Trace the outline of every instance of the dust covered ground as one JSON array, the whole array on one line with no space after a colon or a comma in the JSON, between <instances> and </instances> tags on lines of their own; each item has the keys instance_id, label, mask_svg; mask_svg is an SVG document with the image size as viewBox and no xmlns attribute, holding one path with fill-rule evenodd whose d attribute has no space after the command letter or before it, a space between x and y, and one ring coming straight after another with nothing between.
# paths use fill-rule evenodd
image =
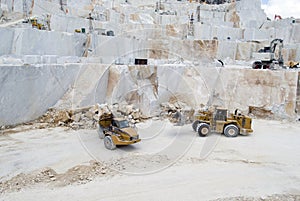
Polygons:
<instances>
[{"instance_id":1,"label":"dust covered ground","mask_svg":"<svg viewBox=\"0 0 300 201\"><path fill-rule=\"evenodd\" d=\"M52 200L179 200L300 200L300 145L300 124L276 121L254 120L254 133L250 136L239 136L235 138L227 138L214 133L205 138L200 138L192 130L191 125L175 126L168 121L150 120L137 125L142 142L124 147L119 147L113 151L105 149L103 142L99 138L95 129L74 130L64 127L31 130L26 128L23 132L1 134L0 139L0 190L1 194L0 200Z\"/></svg>"}]
</instances>

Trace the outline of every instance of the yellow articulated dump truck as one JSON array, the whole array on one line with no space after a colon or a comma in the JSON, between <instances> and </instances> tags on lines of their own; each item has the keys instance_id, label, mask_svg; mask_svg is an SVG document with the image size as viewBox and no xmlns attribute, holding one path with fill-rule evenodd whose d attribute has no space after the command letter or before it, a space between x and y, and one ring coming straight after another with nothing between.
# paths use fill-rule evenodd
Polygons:
<instances>
[{"instance_id":1,"label":"yellow articulated dump truck","mask_svg":"<svg viewBox=\"0 0 300 201\"><path fill-rule=\"evenodd\" d=\"M235 137L239 135L239 134L244 135L250 135L253 131L251 126L252 122L251 118L247 116L242 114L236 109L234 114L228 114L228 109L217 108L212 110L200 111L195 116L195 120L192 125L194 131L196 131L199 135L199 136L203 137L207 136L210 132L214 132L218 133L223 134L228 137Z\"/></svg>"},{"instance_id":2,"label":"yellow articulated dump truck","mask_svg":"<svg viewBox=\"0 0 300 201\"><path fill-rule=\"evenodd\" d=\"M104 140L104 144L107 149L111 150L115 149L117 145L127 145L136 143L141 141L137 132L134 128L130 126L128 121L125 119L119 118L115 118L110 112L109 114L105 114L101 115L98 124L98 133L100 138Z\"/></svg>"}]
</instances>

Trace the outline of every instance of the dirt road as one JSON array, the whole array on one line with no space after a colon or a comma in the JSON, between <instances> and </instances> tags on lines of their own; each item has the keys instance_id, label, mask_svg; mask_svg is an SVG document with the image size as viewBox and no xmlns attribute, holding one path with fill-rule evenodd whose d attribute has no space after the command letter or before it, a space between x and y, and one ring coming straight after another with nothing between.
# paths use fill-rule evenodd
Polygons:
<instances>
[{"instance_id":1,"label":"dirt road","mask_svg":"<svg viewBox=\"0 0 300 201\"><path fill-rule=\"evenodd\" d=\"M278 194L300 195L300 127L299 123L287 123L274 121L254 120L254 132L251 136L239 136L235 138L227 138L214 133L206 138L200 138L192 130L190 124L182 127L172 125L166 121L151 121L138 125L139 132L142 139L141 143L125 147L121 147L113 151L106 150L95 130L83 130L75 131L62 128L34 130L8 135L0 136L0 182L1 200L101 200L210 200L237 196L265 198L269 195Z\"/></svg>"}]
</instances>

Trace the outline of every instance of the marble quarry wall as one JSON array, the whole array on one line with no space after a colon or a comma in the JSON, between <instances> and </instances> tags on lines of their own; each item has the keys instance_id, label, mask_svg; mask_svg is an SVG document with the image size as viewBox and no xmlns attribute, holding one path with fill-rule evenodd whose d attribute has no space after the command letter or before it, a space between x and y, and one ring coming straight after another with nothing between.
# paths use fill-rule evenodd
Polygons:
<instances>
[{"instance_id":1,"label":"marble quarry wall","mask_svg":"<svg viewBox=\"0 0 300 201\"><path fill-rule=\"evenodd\" d=\"M0 35L1 33L0 42L0 51L1 55L47 55L70 56L82 56L84 49L84 45L83 45L86 41L86 36L82 34L74 34L59 32L53 32L44 31L42 32L36 29L26 28L19 28L15 29L7 28L0 28Z\"/></svg>"},{"instance_id":2,"label":"marble quarry wall","mask_svg":"<svg viewBox=\"0 0 300 201\"><path fill-rule=\"evenodd\" d=\"M219 59L223 60L227 58L235 60L251 61L253 52L257 52L260 49L268 45L268 43L226 41L210 40L185 40L174 38L149 40L142 40L137 38L117 36L114 37L92 34L89 43L87 43L88 36L84 34L71 33L51 31L52 32L34 30L26 28L13 29L7 28L0 28L0 33L2 37L0 39L0 51L1 55L44 55L73 56L82 57L86 49L88 49L88 56L98 57L101 58L101 63L112 63L117 59L122 59L124 64L130 64L134 58L139 57L154 59L166 59L183 58L192 61L200 61L204 59ZM299 44L285 45L282 52L284 60L287 64L290 60L296 61L300 61L300 42ZM166 34L173 35L166 28Z\"/></svg>"},{"instance_id":3,"label":"marble quarry wall","mask_svg":"<svg viewBox=\"0 0 300 201\"><path fill-rule=\"evenodd\" d=\"M0 96L1 103L0 112L0 125L10 125L28 121L36 118L44 113L48 108L52 106L60 99L73 83L76 77L76 73L78 72L78 66L47 65L41 66L24 66L2 65L0 67L0 83L1 81Z\"/></svg>"},{"instance_id":4,"label":"marble quarry wall","mask_svg":"<svg viewBox=\"0 0 300 201\"><path fill-rule=\"evenodd\" d=\"M0 66L1 98L0 125L10 125L25 122L36 118L43 114L49 107L64 108L71 108L71 109L93 105L97 103L107 103L111 104L123 102L137 105L145 115L156 115L160 104L175 98L194 108L199 108L204 105L219 105L232 109L239 108L244 112L248 112L248 106L262 107L272 111L277 118L295 118L295 110L299 108L299 73L295 71L281 71L259 70L236 68L218 68L194 67L181 65L139 66L116 65L108 66L93 63L81 64L71 64L16 66Z\"/></svg>"},{"instance_id":5,"label":"marble quarry wall","mask_svg":"<svg viewBox=\"0 0 300 201\"><path fill-rule=\"evenodd\" d=\"M205 54L198 53L198 41L211 44L206 50L214 53L208 58L253 61L252 54L270 43L273 39L280 38L284 40L283 58L287 62L292 60L296 61L300 60L300 37L298 33L300 29L300 21L291 18L274 21L268 21L265 14L261 8L260 0L251 1L243 0L221 5L208 5L204 4L173 1L163 1L159 11L154 12L156 1L143 1L135 0L128 3L121 1L96 0L92 1L84 0L76 1L70 0L65 2L61 5L59 0L46 1L38 0L26 0L29 14L45 19L45 15L50 13L50 26L52 31L39 31L23 24L23 28L0 28L1 36L6 36L0 38L0 55L16 54L21 55L38 55L42 54L64 56L82 56L85 50L89 49L89 55L101 57L103 63L110 63L114 58L124 57L124 55L139 49L148 49L157 48L157 44L161 44L160 49L168 52L159 55L150 53L150 58L172 58L171 54L178 54L173 49L172 45L176 45L176 49L182 49L183 58L194 60L200 59L198 54L205 58ZM23 12L22 1L2 0L0 9L9 12ZM87 44L87 34L74 34L75 29L85 28L88 34L90 22L87 18L90 12L94 20L91 22L94 30L90 42ZM194 19L194 35L187 39L189 18L193 13ZM108 39L100 34L109 30L113 30L116 36ZM148 53L139 55L140 57L149 56ZM132 58L126 57L126 64ZM109 45L122 49L109 48ZM191 58L190 54L198 57ZM197 13L199 7L199 20Z\"/></svg>"},{"instance_id":6,"label":"marble quarry wall","mask_svg":"<svg viewBox=\"0 0 300 201\"><path fill-rule=\"evenodd\" d=\"M108 71L105 71L106 67L99 64L65 63L67 64L49 64L29 65L15 66L10 64L4 65L0 65L0 80L1 84L0 93L0 100L1 104L0 111L0 126L5 125L12 125L33 120L44 114L50 107L63 108L68 108L72 109L89 105L94 105L99 102L103 103L107 100L105 98L108 81Z\"/></svg>"},{"instance_id":7,"label":"marble quarry wall","mask_svg":"<svg viewBox=\"0 0 300 201\"><path fill-rule=\"evenodd\" d=\"M125 81L115 82L116 94L120 94L118 90L126 94L130 92L130 97L135 97L134 100L146 105L146 110L150 108L150 113L155 110L158 105L175 97L193 107L198 108L202 105L217 105L226 107L232 110L238 108L245 112L248 112L248 106L263 107L274 112L276 117L281 118L291 118L295 116L297 93L298 72L284 71L273 71L232 68L216 68L192 67L173 65L165 65L154 67L129 67L122 70L113 69L115 77ZM142 79L131 72L142 73L146 79ZM124 99L124 94L120 96ZM109 93L107 98L111 97ZM112 102L118 101L118 98ZM119 87L122 87L121 91Z\"/></svg>"}]
</instances>

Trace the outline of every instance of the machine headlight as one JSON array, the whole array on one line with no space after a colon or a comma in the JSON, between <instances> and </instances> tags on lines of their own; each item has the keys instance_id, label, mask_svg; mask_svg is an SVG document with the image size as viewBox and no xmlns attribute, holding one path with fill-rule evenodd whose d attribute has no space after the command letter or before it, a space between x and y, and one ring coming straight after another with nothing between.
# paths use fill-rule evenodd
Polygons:
<instances>
[{"instance_id":1,"label":"machine headlight","mask_svg":"<svg viewBox=\"0 0 300 201\"><path fill-rule=\"evenodd\" d=\"M131 137L131 140L135 140L139 139L139 135L133 137Z\"/></svg>"}]
</instances>

